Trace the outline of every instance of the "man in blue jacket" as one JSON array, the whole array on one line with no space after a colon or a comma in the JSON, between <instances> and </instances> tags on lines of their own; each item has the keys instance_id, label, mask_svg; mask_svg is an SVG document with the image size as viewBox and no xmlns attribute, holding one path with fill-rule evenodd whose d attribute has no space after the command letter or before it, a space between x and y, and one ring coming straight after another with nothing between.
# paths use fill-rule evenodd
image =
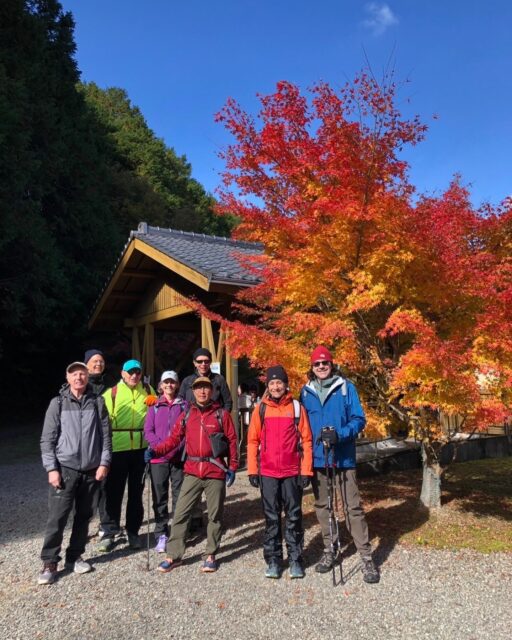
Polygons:
<instances>
[{"instance_id":1,"label":"man in blue jacket","mask_svg":"<svg viewBox=\"0 0 512 640\"><path fill-rule=\"evenodd\" d=\"M307 411L313 436L313 471L312 485L315 498L315 510L321 529L324 545L324 554L314 569L320 573L328 573L334 566L339 540L333 539L335 554L332 553L329 520L327 478L325 463L325 454L321 433L325 427L334 427L332 453L333 458L329 457L329 466L334 467L334 471L342 496L346 526L362 559L362 570L364 582L375 583L379 581L379 573L373 561L367 525L356 481L356 438L364 428L366 420L355 386L349 381L343 378L338 368L334 365L332 356L326 347L319 346L311 353L311 368L308 374L309 382L301 390L301 402Z\"/></svg>"}]
</instances>

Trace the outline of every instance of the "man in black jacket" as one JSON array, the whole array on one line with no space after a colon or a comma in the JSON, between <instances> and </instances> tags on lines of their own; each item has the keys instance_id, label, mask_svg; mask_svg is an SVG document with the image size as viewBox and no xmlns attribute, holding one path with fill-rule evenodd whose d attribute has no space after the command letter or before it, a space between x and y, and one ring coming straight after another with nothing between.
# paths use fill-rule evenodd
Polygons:
<instances>
[{"instance_id":1,"label":"man in black jacket","mask_svg":"<svg viewBox=\"0 0 512 640\"><path fill-rule=\"evenodd\" d=\"M211 380L213 389L212 402L217 403L231 413L233 403L231 393L226 381L222 375L211 371L212 354L207 348L198 348L193 355L193 361L196 371L184 379L180 387L179 395L190 403L194 402L194 395L192 390L192 386L195 380L199 377L207 377Z\"/></svg>"},{"instance_id":2,"label":"man in black jacket","mask_svg":"<svg viewBox=\"0 0 512 640\"><path fill-rule=\"evenodd\" d=\"M43 465L48 474L49 492L48 506L49 510L41 557L44 564L37 583L47 585L55 581L64 531L69 516L74 506L75 512L69 545L66 551L66 566L79 574L91 571L91 565L82 559L87 540L89 522L92 516L100 484L107 474L111 463L112 451L112 439L110 422L103 398L95 395L88 386L89 373L84 362L73 362L66 369L66 383L57 397L53 398L47 410L40 442Z\"/></svg>"}]
</instances>

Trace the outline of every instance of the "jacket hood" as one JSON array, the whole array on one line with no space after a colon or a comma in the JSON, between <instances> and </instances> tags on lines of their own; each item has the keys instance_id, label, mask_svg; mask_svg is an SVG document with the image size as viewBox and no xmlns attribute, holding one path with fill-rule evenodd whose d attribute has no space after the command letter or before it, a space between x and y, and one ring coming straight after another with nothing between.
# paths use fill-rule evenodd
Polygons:
<instances>
[{"instance_id":1,"label":"jacket hood","mask_svg":"<svg viewBox=\"0 0 512 640\"><path fill-rule=\"evenodd\" d=\"M280 406L284 406L291 403L293 399L291 392L288 391L281 397L279 401L275 401L269 396L265 396L262 400L263 403L269 406L276 407Z\"/></svg>"},{"instance_id":2,"label":"jacket hood","mask_svg":"<svg viewBox=\"0 0 512 640\"><path fill-rule=\"evenodd\" d=\"M209 404L203 407L198 405L194 400L190 405L202 412L207 412L211 411L213 412L221 408L221 405L217 402L212 402Z\"/></svg>"},{"instance_id":3,"label":"jacket hood","mask_svg":"<svg viewBox=\"0 0 512 640\"><path fill-rule=\"evenodd\" d=\"M59 395L63 398L68 398L72 400L78 400L71 391L69 383L64 383L59 391ZM83 398L90 395L96 396L95 395L89 383L86 388L82 397Z\"/></svg>"},{"instance_id":4,"label":"jacket hood","mask_svg":"<svg viewBox=\"0 0 512 640\"><path fill-rule=\"evenodd\" d=\"M165 398L166 397L162 394L163 395L159 396L157 401L156 406L171 406L171 407L178 404L182 404L186 403L186 401L180 397L178 396L174 398L170 404L169 403Z\"/></svg>"}]
</instances>

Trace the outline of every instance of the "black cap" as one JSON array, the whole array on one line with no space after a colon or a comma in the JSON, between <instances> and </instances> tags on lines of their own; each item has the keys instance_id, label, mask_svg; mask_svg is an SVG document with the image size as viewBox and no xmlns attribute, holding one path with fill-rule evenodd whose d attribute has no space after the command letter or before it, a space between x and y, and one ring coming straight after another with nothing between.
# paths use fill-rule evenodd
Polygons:
<instances>
[{"instance_id":1,"label":"black cap","mask_svg":"<svg viewBox=\"0 0 512 640\"><path fill-rule=\"evenodd\" d=\"M103 357L104 357L104 355L102 351L97 349L90 349L85 352L84 358L83 362L87 364L88 361L95 355L99 355Z\"/></svg>"},{"instance_id":2,"label":"black cap","mask_svg":"<svg viewBox=\"0 0 512 640\"><path fill-rule=\"evenodd\" d=\"M199 348L194 352L193 356L193 360L195 360L200 356L205 356L212 360L212 355L210 351L208 349L204 348Z\"/></svg>"},{"instance_id":3,"label":"black cap","mask_svg":"<svg viewBox=\"0 0 512 640\"><path fill-rule=\"evenodd\" d=\"M281 381L288 386L288 376L284 368L280 365L276 365L271 367L267 369L266 377L266 381L267 385L272 380L276 379Z\"/></svg>"}]
</instances>

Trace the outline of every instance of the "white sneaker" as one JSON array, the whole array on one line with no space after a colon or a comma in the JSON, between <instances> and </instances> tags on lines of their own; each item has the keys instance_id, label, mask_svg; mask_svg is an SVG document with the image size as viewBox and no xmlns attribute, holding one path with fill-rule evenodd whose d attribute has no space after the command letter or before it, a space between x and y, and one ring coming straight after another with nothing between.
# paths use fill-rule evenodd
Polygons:
<instances>
[{"instance_id":1,"label":"white sneaker","mask_svg":"<svg viewBox=\"0 0 512 640\"><path fill-rule=\"evenodd\" d=\"M74 573L80 574L84 574L92 571L92 566L81 558L79 558L73 563L66 563L66 568L71 568Z\"/></svg>"}]
</instances>

